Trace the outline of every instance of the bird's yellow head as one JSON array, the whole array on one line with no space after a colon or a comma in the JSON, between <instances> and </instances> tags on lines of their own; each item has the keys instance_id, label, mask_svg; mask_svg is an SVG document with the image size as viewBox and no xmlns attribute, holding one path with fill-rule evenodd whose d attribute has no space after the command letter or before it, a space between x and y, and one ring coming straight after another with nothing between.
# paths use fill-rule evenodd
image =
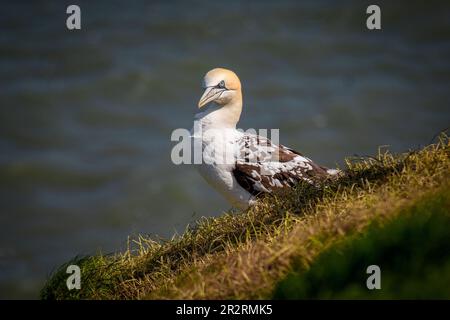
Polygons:
<instances>
[{"instance_id":1,"label":"bird's yellow head","mask_svg":"<svg viewBox=\"0 0 450 320\"><path fill-rule=\"evenodd\" d=\"M215 68L206 73L203 80L203 86L205 90L198 103L198 107L201 108L211 102L213 102L221 106L224 106L233 102L242 100L241 85L239 78L233 71L222 68Z\"/></svg>"}]
</instances>

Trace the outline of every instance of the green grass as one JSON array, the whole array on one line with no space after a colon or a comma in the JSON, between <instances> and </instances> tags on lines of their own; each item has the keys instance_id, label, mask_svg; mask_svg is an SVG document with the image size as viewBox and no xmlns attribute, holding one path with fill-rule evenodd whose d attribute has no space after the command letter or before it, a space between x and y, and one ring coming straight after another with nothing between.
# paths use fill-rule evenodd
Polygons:
<instances>
[{"instance_id":1,"label":"green grass","mask_svg":"<svg viewBox=\"0 0 450 320\"><path fill-rule=\"evenodd\" d=\"M384 225L375 220L364 233L349 237L331 247L321 254L306 272L293 270L278 284L273 297L277 299L393 299L450 299L450 188L433 193L409 207L402 209L394 220ZM377 264L381 271L381 290L367 290L366 281L369 276L366 272L367 266Z\"/></svg>"},{"instance_id":2,"label":"green grass","mask_svg":"<svg viewBox=\"0 0 450 320\"><path fill-rule=\"evenodd\" d=\"M318 188L303 184L286 193L268 196L255 206L243 212L228 212L217 218L203 218L180 235L167 240L139 237L129 240L128 250L122 253L75 258L59 268L48 280L41 292L42 299L248 299L271 298L275 288L283 288L277 284L291 274L302 275L331 247L346 240L351 242L368 232L376 225L384 225L406 214L405 210L428 195L447 186L450 169L450 145L447 136L442 136L439 142L417 151L394 155L386 151L380 152L374 157L346 160L345 176L336 181L328 181ZM65 271L68 264L78 264L82 270L81 290L68 290L66 286L67 275ZM388 285L387 278L383 276L384 285Z\"/></svg>"}]
</instances>

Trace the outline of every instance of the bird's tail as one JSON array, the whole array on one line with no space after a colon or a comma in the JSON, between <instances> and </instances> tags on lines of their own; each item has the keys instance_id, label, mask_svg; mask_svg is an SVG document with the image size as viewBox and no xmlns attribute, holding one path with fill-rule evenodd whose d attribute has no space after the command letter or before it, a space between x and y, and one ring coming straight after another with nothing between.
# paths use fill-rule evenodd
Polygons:
<instances>
[{"instance_id":1,"label":"bird's tail","mask_svg":"<svg viewBox=\"0 0 450 320\"><path fill-rule=\"evenodd\" d=\"M327 173L330 175L335 176L341 175L343 172L341 170L335 169L327 169Z\"/></svg>"},{"instance_id":2,"label":"bird's tail","mask_svg":"<svg viewBox=\"0 0 450 320\"><path fill-rule=\"evenodd\" d=\"M327 169L326 171L329 176L330 179L333 180L337 180L344 176L345 174L345 172L341 170L337 169Z\"/></svg>"}]
</instances>

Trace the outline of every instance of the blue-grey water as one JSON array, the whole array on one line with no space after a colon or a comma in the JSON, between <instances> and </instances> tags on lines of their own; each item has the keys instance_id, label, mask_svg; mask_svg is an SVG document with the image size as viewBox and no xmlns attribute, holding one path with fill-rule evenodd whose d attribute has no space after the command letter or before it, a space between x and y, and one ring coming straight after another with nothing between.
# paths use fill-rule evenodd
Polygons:
<instances>
[{"instance_id":1,"label":"blue-grey water","mask_svg":"<svg viewBox=\"0 0 450 320\"><path fill-rule=\"evenodd\" d=\"M240 128L280 128L282 143L299 150L321 164L333 167L342 163L345 156L375 154L380 145L389 145L392 151L403 151L428 144L435 134L450 125L450 7L448 1L378 1L382 11L382 30L369 31L365 25L368 1L160 1L1 1L0 9L0 298L37 298L39 290L52 269L76 255L123 250L129 235L150 234L169 237L200 217L219 215L230 206L206 184L192 167L172 165L170 133L177 128L190 128L201 91L200 84L203 73L219 65L235 70L242 79L245 103ZM66 6L79 3L82 13L82 30L66 30Z\"/></svg>"}]
</instances>

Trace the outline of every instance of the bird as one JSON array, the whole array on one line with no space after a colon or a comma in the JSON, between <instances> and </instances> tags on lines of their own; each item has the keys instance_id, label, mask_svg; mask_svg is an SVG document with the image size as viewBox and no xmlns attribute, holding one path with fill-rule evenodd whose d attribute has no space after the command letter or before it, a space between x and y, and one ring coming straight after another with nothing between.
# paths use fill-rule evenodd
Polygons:
<instances>
[{"instance_id":1,"label":"bird","mask_svg":"<svg viewBox=\"0 0 450 320\"><path fill-rule=\"evenodd\" d=\"M280 144L276 144L266 137L249 132L244 132L236 128L240 118L243 106L243 99L240 79L233 71L223 68L214 68L206 73L203 78L202 85L204 91L198 103L199 112L194 116L194 125L191 131L194 147L200 148L201 162L196 164L200 174L207 182L227 199L233 207L245 209L257 203L261 196L295 187L303 180L312 185L317 185L322 181L339 175L340 171L336 169L331 169L318 165L299 152Z\"/></svg>"}]
</instances>

